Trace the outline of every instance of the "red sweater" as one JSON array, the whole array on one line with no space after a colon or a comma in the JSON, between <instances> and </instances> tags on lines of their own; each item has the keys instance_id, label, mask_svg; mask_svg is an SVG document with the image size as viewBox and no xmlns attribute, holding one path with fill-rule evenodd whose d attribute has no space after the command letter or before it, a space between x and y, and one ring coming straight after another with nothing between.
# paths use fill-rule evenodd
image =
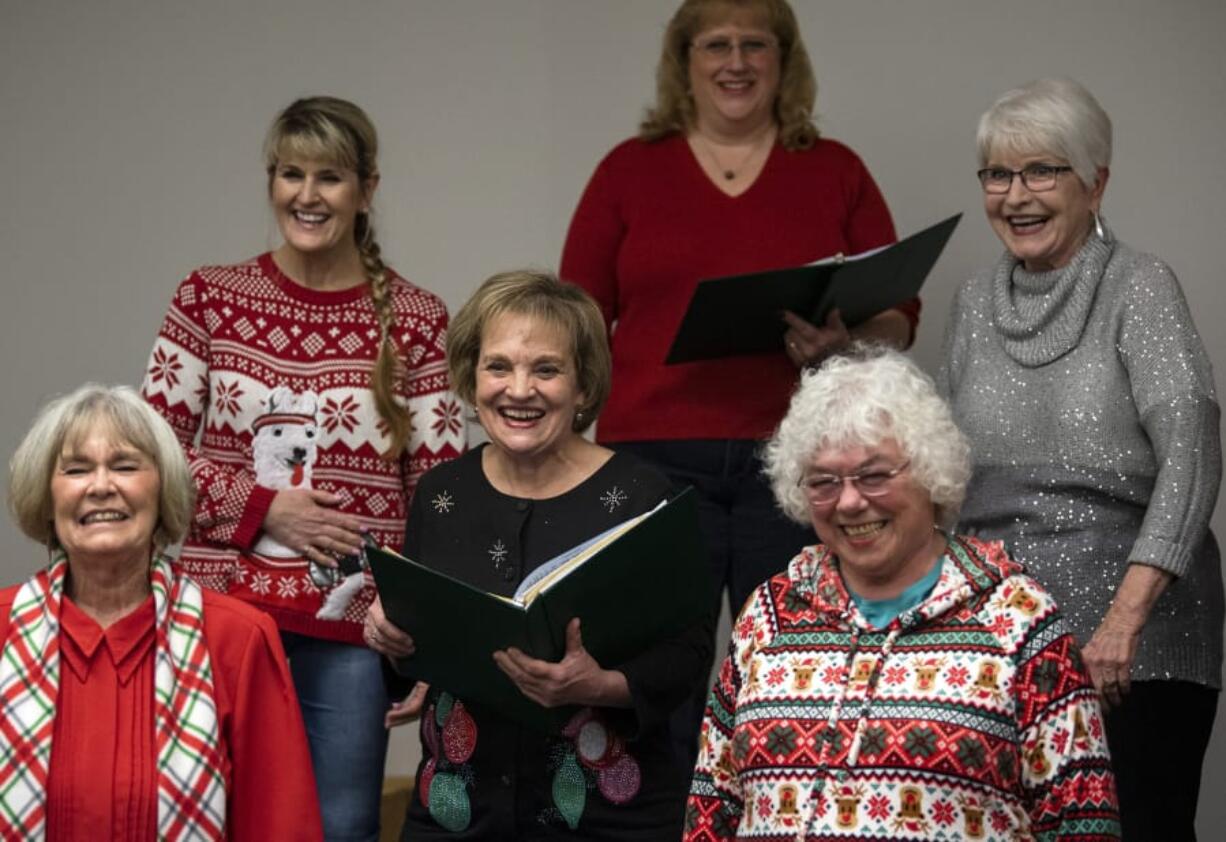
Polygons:
<instances>
[{"instance_id":1,"label":"red sweater","mask_svg":"<svg viewBox=\"0 0 1226 842\"><path fill-rule=\"evenodd\" d=\"M697 283L702 279L804 264L839 252L853 254L892 242L896 238L889 212L877 187L861 160L844 145L822 138L808 151L790 152L776 144L757 181L735 199L721 192L704 174L682 135L651 143L631 139L617 146L597 167L572 219L561 263L561 276L587 289L600 304L612 333L613 381L611 397L599 420L598 439L605 442L671 439L763 439L771 433L784 414L798 373L781 346L778 354L665 366L663 362ZM918 319L918 299L901 308L914 326Z\"/></svg>"},{"instance_id":2,"label":"red sweater","mask_svg":"<svg viewBox=\"0 0 1226 842\"><path fill-rule=\"evenodd\" d=\"M358 518L380 544L401 546L408 504L419 477L431 467L462 452L465 438L460 404L449 391L444 354L447 312L440 298L395 276L390 289L397 324L392 337L406 373L396 390L413 415L413 432L402 458L391 463L379 457L389 444L369 384L380 332L366 284L339 292L314 292L286 278L267 254L242 264L199 268L180 284L154 346L142 388L147 399L170 422L187 451L198 492L194 525L180 557L182 568L202 585L256 604L272 614L282 629L329 639L361 643L361 621L374 592L369 577L357 593L337 592L344 616L336 621L315 616L335 588L315 586L304 559L262 535L261 526L277 488L320 488L343 496L342 510Z\"/></svg>"}]
</instances>

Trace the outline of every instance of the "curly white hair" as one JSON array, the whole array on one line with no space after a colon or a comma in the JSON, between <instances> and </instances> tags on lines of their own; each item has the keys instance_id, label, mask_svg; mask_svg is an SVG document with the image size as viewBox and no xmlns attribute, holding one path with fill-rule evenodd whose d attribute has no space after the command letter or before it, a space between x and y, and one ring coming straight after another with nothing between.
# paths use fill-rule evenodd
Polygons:
<instances>
[{"instance_id":1,"label":"curly white hair","mask_svg":"<svg viewBox=\"0 0 1226 842\"><path fill-rule=\"evenodd\" d=\"M826 361L819 369L805 373L791 400L787 414L764 449L763 458L779 506L786 515L800 523L810 523L810 505L799 483L809 463L818 450L834 447L874 446L887 439L895 441L910 460L911 476L929 492L935 507L937 523L948 528L955 522L971 473L970 445L956 425L948 404L940 397L932 379L903 354L877 346L858 345L849 352Z\"/></svg>"}]
</instances>

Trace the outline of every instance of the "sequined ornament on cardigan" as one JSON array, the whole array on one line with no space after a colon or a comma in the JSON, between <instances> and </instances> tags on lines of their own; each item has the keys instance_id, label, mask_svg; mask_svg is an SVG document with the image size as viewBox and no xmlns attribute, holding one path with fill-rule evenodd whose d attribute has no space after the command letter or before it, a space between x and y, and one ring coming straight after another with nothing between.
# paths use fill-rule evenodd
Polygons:
<instances>
[{"instance_id":1,"label":"sequined ornament on cardigan","mask_svg":"<svg viewBox=\"0 0 1226 842\"><path fill-rule=\"evenodd\" d=\"M625 804L639 792L641 773L637 760L626 750L625 740L612 730L598 711L586 708L576 713L561 733L570 743L554 756L551 790L554 808L570 830L577 830L585 809L588 792L595 789L612 804ZM418 799L438 824L451 832L465 831L471 822L472 810L469 792L477 783L475 771L468 762L477 747L478 725L462 703L444 691L428 709L423 720L422 737L425 758L417 788Z\"/></svg>"},{"instance_id":2,"label":"sequined ornament on cardigan","mask_svg":"<svg viewBox=\"0 0 1226 842\"><path fill-rule=\"evenodd\" d=\"M202 597L197 584L175 575L168 560L159 556L152 561L150 582L154 598L156 635L155 649L154 717L157 749L158 838L162 840L221 840L226 834L226 794L209 655L203 637ZM45 835L46 793L60 673L59 617L67 566L66 556L60 551L50 566L23 585L14 601L0 664L0 693L4 714L0 719L0 835L7 840L39 840Z\"/></svg>"},{"instance_id":3,"label":"sequined ornament on cardigan","mask_svg":"<svg viewBox=\"0 0 1226 842\"><path fill-rule=\"evenodd\" d=\"M686 842L729 840L967 838L998 842L1026 838L1117 839L1118 823L1113 779L1096 694L1051 598L995 545L951 537L939 581L929 597L881 630L871 629L848 594L833 556L822 546L806 548L782 573L759 587L734 625L731 645L710 698L686 818Z\"/></svg>"},{"instance_id":4,"label":"sequined ornament on cardigan","mask_svg":"<svg viewBox=\"0 0 1226 842\"><path fill-rule=\"evenodd\" d=\"M976 466L958 524L961 531L1000 541L1053 594L1078 640L1084 645L1099 625L1131 561L1153 565L1178 577L1156 603L1141 634L1132 674L1133 680L1185 680L1220 688L1224 607L1218 544L1208 528L1221 477L1220 416L1211 367L1176 277L1165 263L1113 239L1108 231L1105 241L1093 235L1068 266L1054 272L1030 273L1008 252L996 266L965 282L953 299L940 382L961 428L971 441Z\"/></svg>"}]
</instances>

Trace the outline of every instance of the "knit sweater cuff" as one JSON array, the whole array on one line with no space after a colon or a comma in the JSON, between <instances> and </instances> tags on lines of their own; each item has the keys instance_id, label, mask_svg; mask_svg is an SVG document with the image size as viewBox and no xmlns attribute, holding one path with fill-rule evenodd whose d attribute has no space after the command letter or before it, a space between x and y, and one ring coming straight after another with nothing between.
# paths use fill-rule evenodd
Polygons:
<instances>
[{"instance_id":1,"label":"knit sweater cuff","mask_svg":"<svg viewBox=\"0 0 1226 842\"><path fill-rule=\"evenodd\" d=\"M1178 578L1183 576L1190 566L1192 554L1185 544L1178 544L1156 539L1142 537L1135 542L1128 558L1130 562L1146 564L1166 571Z\"/></svg>"},{"instance_id":2,"label":"knit sweater cuff","mask_svg":"<svg viewBox=\"0 0 1226 842\"><path fill-rule=\"evenodd\" d=\"M239 522L232 539L233 544L243 550L249 550L255 543L262 530L262 525L277 491L258 485L253 485L251 493L246 502Z\"/></svg>"}]
</instances>

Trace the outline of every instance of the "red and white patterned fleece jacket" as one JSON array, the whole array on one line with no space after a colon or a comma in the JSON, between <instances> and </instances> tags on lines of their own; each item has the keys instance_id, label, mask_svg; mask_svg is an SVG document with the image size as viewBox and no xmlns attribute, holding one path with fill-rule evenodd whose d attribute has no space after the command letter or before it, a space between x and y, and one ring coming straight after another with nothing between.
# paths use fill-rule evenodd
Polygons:
<instances>
[{"instance_id":1,"label":"red and white patterned fleece jacket","mask_svg":"<svg viewBox=\"0 0 1226 842\"><path fill-rule=\"evenodd\" d=\"M686 818L685 842L739 839L782 840L1103 840L1119 838L1117 802L1099 705L1076 646L1049 595L1006 556L1001 546L958 536L949 540L938 583L928 598L878 631L869 627L845 589L836 558L822 545L804 549L784 571L759 587L734 625L730 650L708 704Z\"/></svg>"}]
</instances>

